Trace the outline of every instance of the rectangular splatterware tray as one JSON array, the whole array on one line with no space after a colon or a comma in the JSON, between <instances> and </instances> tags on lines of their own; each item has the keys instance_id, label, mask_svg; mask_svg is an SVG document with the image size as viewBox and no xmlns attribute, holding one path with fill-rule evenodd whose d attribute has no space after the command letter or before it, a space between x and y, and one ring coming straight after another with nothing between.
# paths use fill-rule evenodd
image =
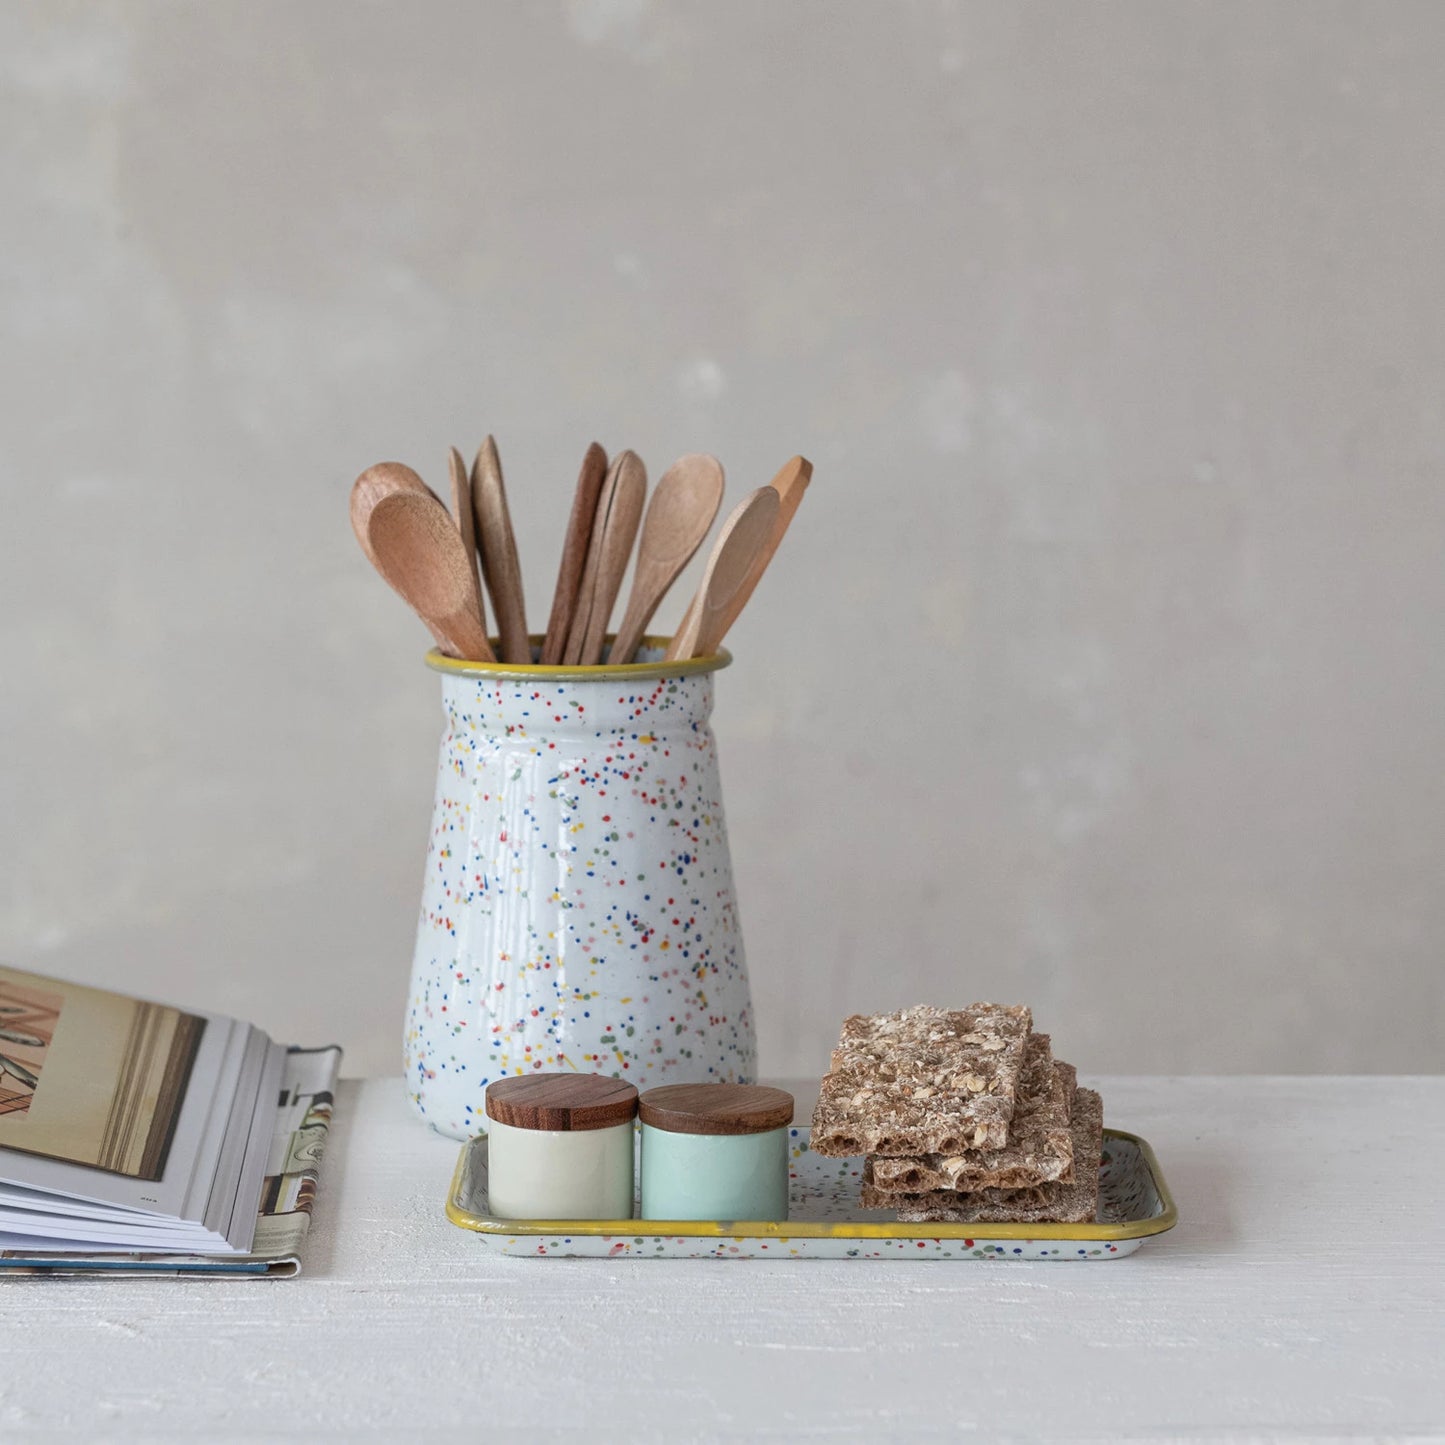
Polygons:
<instances>
[{"instance_id":1,"label":"rectangular splatterware tray","mask_svg":"<svg viewBox=\"0 0 1445 1445\"><path fill-rule=\"evenodd\" d=\"M888 1211L862 1209L858 1204L863 1158L827 1158L811 1151L807 1126L790 1129L790 1218L785 1222L616 1220L562 1221L498 1218L487 1213L487 1138L470 1140L462 1149L445 1210L456 1226L476 1232L487 1247L500 1253L533 1257L837 1259L1088 1260L1117 1259L1133 1252L1148 1238L1174 1227L1177 1211L1149 1143L1132 1133L1106 1128L1100 1172L1101 1195L1097 1221L1087 1224L902 1224Z\"/></svg>"}]
</instances>

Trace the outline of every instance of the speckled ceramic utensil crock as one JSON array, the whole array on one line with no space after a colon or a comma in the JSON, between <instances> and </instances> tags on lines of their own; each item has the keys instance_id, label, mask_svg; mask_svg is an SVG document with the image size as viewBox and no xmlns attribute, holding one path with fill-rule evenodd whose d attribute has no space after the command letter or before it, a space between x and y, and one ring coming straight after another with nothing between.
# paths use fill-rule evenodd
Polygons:
<instances>
[{"instance_id":1,"label":"speckled ceramic utensil crock","mask_svg":"<svg viewBox=\"0 0 1445 1445\"><path fill-rule=\"evenodd\" d=\"M755 1042L747 969L731 868L711 714L714 673L731 661L729 654L663 664L666 639L646 638L635 663L620 666L552 667L461 662L432 651L427 664L441 673L445 720L404 1036L407 1091L424 1119L441 1133L465 1139L485 1130L484 1093L492 1079L535 1071L575 1069L626 1078L641 1088L679 1082L754 1080Z\"/></svg>"}]
</instances>

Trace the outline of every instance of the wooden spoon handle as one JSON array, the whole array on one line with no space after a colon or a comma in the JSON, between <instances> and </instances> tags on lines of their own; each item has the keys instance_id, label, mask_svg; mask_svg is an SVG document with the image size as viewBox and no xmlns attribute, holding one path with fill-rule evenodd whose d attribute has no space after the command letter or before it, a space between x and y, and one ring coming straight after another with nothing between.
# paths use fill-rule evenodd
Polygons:
<instances>
[{"instance_id":1,"label":"wooden spoon handle","mask_svg":"<svg viewBox=\"0 0 1445 1445\"><path fill-rule=\"evenodd\" d=\"M500 463L494 439L489 434L476 455L471 476L473 501L481 548L482 568L497 616L501 644L500 655L504 662L530 664L533 658L525 617L522 580Z\"/></svg>"},{"instance_id":2,"label":"wooden spoon handle","mask_svg":"<svg viewBox=\"0 0 1445 1445\"><path fill-rule=\"evenodd\" d=\"M591 526L588 546L561 660L564 665L572 666L580 664L590 618L591 606L599 568L607 519L624 453L619 453L611 462L598 495Z\"/></svg>"},{"instance_id":3,"label":"wooden spoon handle","mask_svg":"<svg viewBox=\"0 0 1445 1445\"><path fill-rule=\"evenodd\" d=\"M575 492L563 548L549 621L539 660L544 665L556 665L561 662L578 596L600 493L608 470L607 453L594 441L585 453Z\"/></svg>"},{"instance_id":4,"label":"wooden spoon handle","mask_svg":"<svg viewBox=\"0 0 1445 1445\"><path fill-rule=\"evenodd\" d=\"M693 656L691 649L696 646L702 593L700 584L698 591L694 593L684 614L675 631L664 656L664 661L673 661Z\"/></svg>"},{"instance_id":5,"label":"wooden spoon handle","mask_svg":"<svg viewBox=\"0 0 1445 1445\"><path fill-rule=\"evenodd\" d=\"M621 456L605 527L580 661L582 665L592 666L601 662L607 624L626 572L641 519L646 493L646 470L634 452L624 451Z\"/></svg>"},{"instance_id":6,"label":"wooden spoon handle","mask_svg":"<svg viewBox=\"0 0 1445 1445\"><path fill-rule=\"evenodd\" d=\"M618 663L631 661L639 645L655 604L649 594L643 590L644 580L640 574L635 576L634 585L622 620L619 624L609 657L610 662Z\"/></svg>"},{"instance_id":7,"label":"wooden spoon handle","mask_svg":"<svg viewBox=\"0 0 1445 1445\"><path fill-rule=\"evenodd\" d=\"M476 531L471 486L464 460L458 450L454 447L449 450L449 476L453 513L476 591L479 607L479 619L483 632L486 633L486 617L476 551Z\"/></svg>"}]
</instances>

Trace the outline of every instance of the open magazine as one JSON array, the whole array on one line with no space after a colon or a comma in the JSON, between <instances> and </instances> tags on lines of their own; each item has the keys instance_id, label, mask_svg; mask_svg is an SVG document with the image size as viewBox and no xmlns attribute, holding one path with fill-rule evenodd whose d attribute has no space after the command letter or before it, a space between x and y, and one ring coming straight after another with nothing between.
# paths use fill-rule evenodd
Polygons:
<instances>
[{"instance_id":1,"label":"open magazine","mask_svg":"<svg viewBox=\"0 0 1445 1445\"><path fill-rule=\"evenodd\" d=\"M0 1273L22 1270L177 1271L294 1273L330 1120L339 1049L287 1050L250 1025L0 967Z\"/></svg>"}]
</instances>

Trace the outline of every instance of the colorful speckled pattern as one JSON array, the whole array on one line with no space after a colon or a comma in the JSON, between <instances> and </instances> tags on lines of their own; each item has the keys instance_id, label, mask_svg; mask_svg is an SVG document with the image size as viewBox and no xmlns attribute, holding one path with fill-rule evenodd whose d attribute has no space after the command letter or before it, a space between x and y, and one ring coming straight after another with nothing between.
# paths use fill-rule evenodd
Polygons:
<instances>
[{"instance_id":1,"label":"colorful speckled pattern","mask_svg":"<svg viewBox=\"0 0 1445 1445\"><path fill-rule=\"evenodd\" d=\"M624 1232L612 1222L578 1227L547 1222L497 1220L487 1215L487 1142L483 1137L463 1147L447 1207L448 1218L458 1226L476 1231L486 1246L501 1253L533 1257L925 1259L1090 1261L1120 1258L1135 1252L1148 1236L1166 1231L1176 1222L1176 1211L1148 1144L1132 1135L1106 1129L1100 1172L1100 1208L1095 1224L1042 1226L905 1224L890 1212L861 1209L858 1204L863 1158L827 1158L810 1150L808 1127L791 1128L790 1220L780 1225L737 1225L719 1221L693 1224L689 1233L661 1233L644 1220L634 1220Z\"/></svg>"},{"instance_id":2,"label":"colorful speckled pattern","mask_svg":"<svg viewBox=\"0 0 1445 1445\"><path fill-rule=\"evenodd\" d=\"M539 675L523 679L448 673L441 678L446 716L404 1038L407 1091L424 1118L440 1132L466 1139L484 1128L483 1093L491 1079L541 1070L573 1069L625 1077L640 1087L701 1080L752 1081L756 1069L753 1019L710 717L712 674L622 680Z\"/></svg>"}]
</instances>

